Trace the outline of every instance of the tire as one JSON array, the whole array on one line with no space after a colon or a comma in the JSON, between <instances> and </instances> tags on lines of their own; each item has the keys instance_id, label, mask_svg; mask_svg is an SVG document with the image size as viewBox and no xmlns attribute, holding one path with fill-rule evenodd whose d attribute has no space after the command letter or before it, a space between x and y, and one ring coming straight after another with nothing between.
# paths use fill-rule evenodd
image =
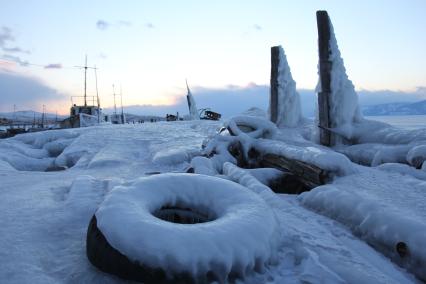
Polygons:
<instances>
[{"instance_id":1,"label":"tire","mask_svg":"<svg viewBox=\"0 0 426 284\"><path fill-rule=\"evenodd\" d=\"M88 227L86 243L86 253L89 260L92 264L102 271L108 273L113 274L123 279L155 284L168 283L195 283L189 274L176 275L173 279L168 279L164 270L160 268L152 268L131 260L110 245L102 233L97 226L97 220L95 214L91 220Z\"/></svg>"},{"instance_id":2,"label":"tire","mask_svg":"<svg viewBox=\"0 0 426 284\"><path fill-rule=\"evenodd\" d=\"M219 178L195 174L162 174L139 179L130 186L115 188L98 208L89 225L87 235L87 256L91 263L102 271L116 275L124 279L140 281L146 283L207 283L215 281L221 283L242 277L252 271L263 270L275 253L278 240L277 222L272 211L261 198L241 185Z\"/></svg>"}]
</instances>

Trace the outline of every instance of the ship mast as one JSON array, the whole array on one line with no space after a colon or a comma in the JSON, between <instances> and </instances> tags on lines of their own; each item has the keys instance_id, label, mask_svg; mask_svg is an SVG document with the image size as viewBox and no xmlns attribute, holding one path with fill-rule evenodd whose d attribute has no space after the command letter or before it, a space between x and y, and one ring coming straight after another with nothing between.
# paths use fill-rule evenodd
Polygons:
<instances>
[{"instance_id":1,"label":"ship mast","mask_svg":"<svg viewBox=\"0 0 426 284\"><path fill-rule=\"evenodd\" d=\"M87 54L85 57L85 65L83 66L74 66L74 67L82 69L84 69L84 106L87 107L87 69L94 69L95 71L95 77L96 75L96 65L95 67L91 67L87 66ZM97 81L97 78L96 79Z\"/></svg>"}]
</instances>

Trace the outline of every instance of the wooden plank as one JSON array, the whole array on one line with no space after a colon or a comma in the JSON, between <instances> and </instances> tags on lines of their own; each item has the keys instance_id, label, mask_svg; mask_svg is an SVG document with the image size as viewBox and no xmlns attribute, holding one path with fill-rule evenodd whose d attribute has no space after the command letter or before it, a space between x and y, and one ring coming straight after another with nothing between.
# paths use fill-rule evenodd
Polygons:
<instances>
[{"instance_id":1,"label":"wooden plank","mask_svg":"<svg viewBox=\"0 0 426 284\"><path fill-rule=\"evenodd\" d=\"M278 87L279 85L278 80L278 76L279 58L280 46L275 46L271 47L271 66L270 89L270 120L275 123L277 122L278 118Z\"/></svg>"},{"instance_id":2,"label":"wooden plank","mask_svg":"<svg viewBox=\"0 0 426 284\"><path fill-rule=\"evenodd\" d=\"M302 161L297 160L284 157L273 154L264 154L260 159L260 164L264 167L273 167L282 170L288 171L301 179L301 180L307 187L312 188L327 183L332 175L332 173L326 170L320 168L314 165L309 164Z\"/></svg>"},{"instance_id":3,"label":"wooden plank","mask_svg":"<svg viewBox=\"0 0 426 284\"><path fill-rule=\"evenodd\" d=\"M328 129L333 127L331 122L330 113L331 80L331 71L332 65L330 59L330 49L329 45L330 37L330 22L329 17L326 11L317 11L316 14L317 19L318 37L319 63L319 73L321 86L321 90L318 94L319 127L320 139L320 143L326 146L330 146L334 145L334 140L333 133L327 130Z\"/></svg>"}]
</instances>

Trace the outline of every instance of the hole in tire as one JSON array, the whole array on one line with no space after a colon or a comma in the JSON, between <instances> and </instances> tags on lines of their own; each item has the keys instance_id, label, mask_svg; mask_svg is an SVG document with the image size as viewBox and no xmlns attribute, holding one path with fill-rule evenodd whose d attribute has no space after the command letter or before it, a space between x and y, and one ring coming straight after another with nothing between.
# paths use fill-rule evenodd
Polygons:
<instances>
[{"instance_id":1,"label":"hole in tire","mask_svg":"<svg viewBox=\"0 0 426 284\"><path fill-rule=\"evenodd\" d=\"M216 217L209 213L208 210L203 210L192 208L188 206L174 206L166 205L157 210L153 214L154 216L164 221L180 224L195 224L204 223L212 221L216 219Z\"/></svg>"}]
</instances>

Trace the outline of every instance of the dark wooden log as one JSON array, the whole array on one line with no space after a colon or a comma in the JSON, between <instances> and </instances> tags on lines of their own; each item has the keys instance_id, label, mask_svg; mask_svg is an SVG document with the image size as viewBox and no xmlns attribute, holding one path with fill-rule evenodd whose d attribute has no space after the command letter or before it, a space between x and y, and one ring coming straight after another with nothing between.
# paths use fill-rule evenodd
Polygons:
<instances>
[{"instance_id":1,"label":"dark wooden log","mask_svg":"<svg viewBox=\"0 0 426 284\"><path fill-rule=\"evenodd\" d=\"M279 58L280 46L275 46L271 47L271 66L270 89L270 120L275 123L277 122L278 116L278 87L279 85L278 80L278 76Z\"/></svg>"},{"instance_id":2,"label":"dark wooden log","mask_svg":"<svg viewBox=\"0 0 426 284\"><path fill-rule=\"evenodd\" d=\"M333 133L327 130L333 127L331 122L330 111L331 81L331 72L332 64L330 60L330 22L329 17L326 11L317 11L316 14L317 19L318 37L319 63L319 73L321 86L321 90L318 94L319 129L320 139L320 143L326 146L330 146L334 145L334 137Z\"/></svg>"},{"instance_id":3,"label":"dark wooden log","mask_svg":"<svg viewBox=\"0 0 426 284\"><path fill-rule=\"evenodd\" d=\"M310 164L298 160L287 158L283 156L279 156L274 154L266 154L260 157L260 162L261 166L266 167L271 167L287 171L293 174L299 178L301 182L305 184L310 189L324 184L328 182L333 174L333 173Z\"/></svg>"},{"instance_id":4,"label":"dark wooden log","mask_svg":"<svg viewBox=\"0 0 426 284\"><path fill-rule=\"evenodd\" d=\"M239 141L235 141L237 142L232 143L228 146L228 150L231 155L237 160L237 166L242 168L246 168L248 165L248 163L246 159L245 160L244 151L242 145Z\"/></svg>"}]
</instances>

